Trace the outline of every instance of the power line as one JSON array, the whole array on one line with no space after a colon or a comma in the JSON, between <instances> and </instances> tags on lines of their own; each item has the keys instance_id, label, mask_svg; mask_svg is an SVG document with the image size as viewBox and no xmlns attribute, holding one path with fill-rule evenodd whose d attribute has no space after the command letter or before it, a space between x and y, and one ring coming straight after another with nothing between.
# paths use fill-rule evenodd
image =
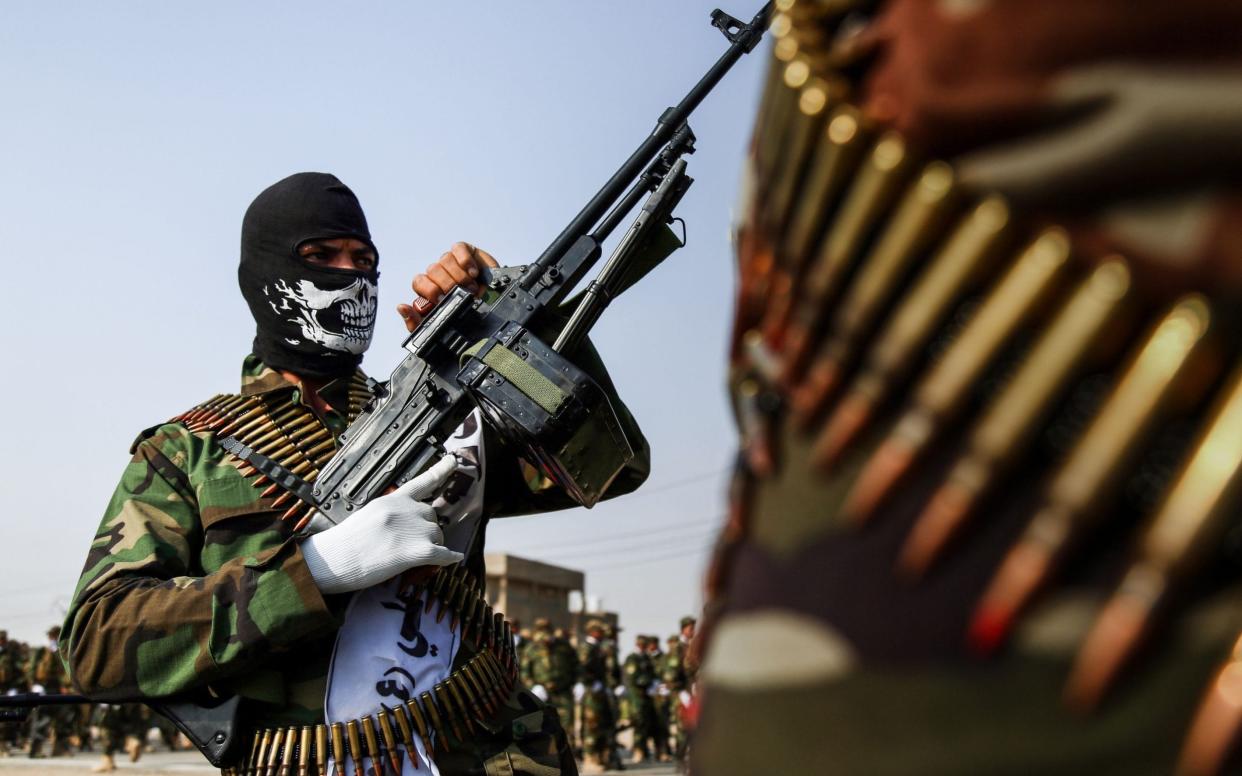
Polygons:
<instances>
[{"instance_id":1,"label":"power line","mask_svg":"<svg viewBox=\"0 0 1242 776\"><path fill-rule=\"evenodd\" d=\"M655 528L638 530L589 538L578 539L566 542L547 545L534 545L526 547L519 547L509 551L516 552L541 552L556 551L581 547L593 547L608 542L643 537L656 537L688 530L698 530L721 525L721 519L717 517L711 517L694 521Z\"/></svg>"}]
</instances>

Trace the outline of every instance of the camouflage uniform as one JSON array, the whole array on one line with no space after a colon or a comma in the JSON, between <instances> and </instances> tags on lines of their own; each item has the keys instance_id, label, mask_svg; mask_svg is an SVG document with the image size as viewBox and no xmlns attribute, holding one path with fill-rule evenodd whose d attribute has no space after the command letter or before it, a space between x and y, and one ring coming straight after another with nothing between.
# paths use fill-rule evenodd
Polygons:
<instances>
[{"instance_id":1,"label":"camouflage uniform","mask_svg":"<svg viewBox=\"0 0 1242 776\"><path fill-rule=\"evenodd\" d=\"M578 682L585 688L582 703L582 733L584 756L608 767L613 767L619 763L616 747L616 720L612 699L612 694L608 688L610 668L609 661L602 638L603 627L592 628L588 626L588 635L578 649Z\"/></svg>"},{"instance_id":2,"label":"camouflage uniform","mask_svg":"<svg viewBox=\"0 0 1242 776\"><path fill-rule=\"evenodd\" d=\"M126 749L126 742L129 737L135 737L140 744L144 744L147 732L151 723L145 708L140 704L112 704L106 703L97 705L95 724L100 728L102 754L109 759L118 752Z\"/></svg>"},{"instance_id":3,"label":"camouflage uniform","mask_svg":"<svg viewBox=\"0 0 1242 776\"><path fill-rule=\"evenodd\" d=\"M526 654L527 670L532 686L541 686L547 694L547 702L556 712L562 726L573 740L575 719L574 710L573 685L577 670L576 661L572 646L545 627L540 628L538 622Z\"/></svg>"},{"instance_id":4,"label":"camouflage uniform","mask_svg":"<svg viewBox=\"0 0 1242 776\"><path fill-rule=\"evenodd\" d=\"M22 664L19 654L19 645L15 642L10 642L6 631L0 631L0 695L13 691L24 691ZM20 735L20 726L10 722L1 722L0 727L0 754L5 754L10 747L17 746Z\"/></svg>"},{"instance_id":5,"label":"camouflage uniform","mask_svg":"<svg viewBox=\"0 0 1242 776\"><path fill-rule=\"evenodd\" d=\"M629 709L629 718L633 732L633 744L636 760L649 758L653 754L650 744L655 741L657 754L663 750L658 743L658 723L654 700L650 693L652 686L656 681L655 668L650 657L646 652L648 641L646 636L639 636L636 645L636 651L625 658L623 670L624 683Z\"/></svg>"},{"instance_id":6,"label":"camouflage uniform","mask_svg":"<svg viewBox=\"0 0 1242 776\"><path fill-rule=\"evenodd\" d=\"M52 740L52 756L59 756L68 752L68 738L72 734L78 708L73 706L52 706L34 709L29 717L29 756L34 757L42 756L44 742L49 735ZM55 695L68 687L68 676L57 652L52 646L41 646L31 650L25 668L27 686L42 687L42 692ZM59 634L59 628L54 628L47 634L54 640Z\"/></svg>"},{"instance_id":7,"label":"camouflage uniform","mask_svg":"<svg viewBox=\"0 0 1242 776\"><path fill-rule=\"evenodd\" d=\"M290 525L280 519L281 511L240 473L241 462L225 453L211 432L192 433L179 423L168 423L143 431L130 450L133 456L103 517L67 614L61 647L76 689L96 699L119 701L213 690L214 694L242 696L244 723L255 726L303 725L322 721L326 680L335 637L348 596L323 596L311 578ZM489 466L484 517L562 509L574 503L559 488L530 493L517 459L498 438L488 438ZM501 736L478 739L480 752L457 750L450 755L455 767L468 758L506 757L517 763L564 767L562 735L547 713L533 724L504 727ZM301 404L300 389L250 355L243 364L242 395L286 393ZM634 489L646 477L646 445L632 466L620 475L611 496ZM333 407L344 407L347 378L327 384L319 393ZM483 579L482 544L485 532L480 530L477 543L466 555L475 576ZM320 419L336 438L346 426L346 417L330 410ZM516 689L511 705L526 715L540 707L528 694ZM624 414L636 441L643 439L632 419Z\"/></svg>"},{"instance_id":8,"label":"camouflage uniform","mask_svg":"<svg viewBox=\"0 0 1242 776\"><path fill-rule=\"evenodd\" d=\"M670 636L667 640L668 650L663 659L661 671L661 679L668 692L664 699L666 706L665 717L671 731L673 756L678 760L684 759L686 751L686 733L681 711L682 705L682 692L688 692L690 686L685 666L685 646L679 636Z\"/></svg>"}]
</instances>

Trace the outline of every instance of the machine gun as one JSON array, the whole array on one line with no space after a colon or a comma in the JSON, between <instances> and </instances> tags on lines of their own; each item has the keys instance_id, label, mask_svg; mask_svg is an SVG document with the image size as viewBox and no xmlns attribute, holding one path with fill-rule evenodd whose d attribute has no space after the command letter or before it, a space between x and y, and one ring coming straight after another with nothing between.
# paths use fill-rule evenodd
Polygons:
<instances>
[{"instance_id":1,"label":"machine gun","mask_svg":"<svg viewBox=\"0 0 1242 776\"><path fill-rule=\"evenodd\" d=\"M569 358L611 301L637 280L636 261L666 234L673 210L693 181L687 176L684 156L693 153L695 138L686 119L740 57L754 49L765 31L772 5L770 1L747 24L717 9L710 18L731 43L727 50L679 103L663 112L653 131L536 260L526 265L496 269L483 274L486 292L478 299L459 287L442 299L402 345L407 354L373 401L339 438L340 449L311 483L231 437L220 441L223 446L293 494L302 502L287 514L301 530L317 514L335 524L389 488L412 479L443 451L443 442L476 406L506 439L519 445L579 504L592 507L634 454L603 390ZM217 768L239 759L241 742L234 729L240 698L137 699L172 720ZM601 245L644 198L643 206L550 345L532 331L549 326L548 312L559 307L602 255ZM89 702L86 697L69 695L0 696L0 720L21 720L35 706Z\"/></svg>"},{"instance_id":2,"label":"machine gun","mask_svg":"<svg viewBox=\"0 0 1242 776\"><path fill-rule=\"evenodd\" d=\"M652 244L691 182L683 156L694 151L694 136L686 122L691 113L738 59L758 45L771 8L770 2L747 24L717 9L711 19L731 43L728 49L679 103L663 112L651 133L540 256L530 264L493 270L483 276L487 291L478 299L459 287L443 298L402 345L408 353L369 405L339 439L340 449L311 483L236 440L222 440L224 447L300 499L286 515L303 528L317 513L334 525L388 489L414 478L443 450L443 443L474 407L480 408L487 421L580 504L591 508L634 454L606 396L593 379L572 362L573 351L612 299L632 283L635 259ZM546 311L557 308L600 258L602 244L644 196L643 208L550 346L534 331L548 328Z\"/></svg>"}]
</instances>

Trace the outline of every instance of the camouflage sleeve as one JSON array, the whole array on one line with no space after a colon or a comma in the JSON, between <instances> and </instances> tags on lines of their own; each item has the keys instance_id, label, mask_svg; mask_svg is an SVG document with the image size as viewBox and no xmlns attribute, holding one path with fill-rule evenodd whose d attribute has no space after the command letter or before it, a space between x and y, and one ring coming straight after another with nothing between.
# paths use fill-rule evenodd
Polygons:
<instances>
[{"instance_id":1,"label":"camouflage sleeve","mask_svg":"<svg viewBox=\"0 0 1242 776\"><path fill-rule=\"evenodd\" d=\"M77 690L101 700L169 696L236 675L305 638L337 628L336 620L315 586L295 540L259 506L256 490L226 461L212 438L193 434L179 425L164 425L137 445L94 538L62 630L61 653Z\"/></svg>"}]
</instances>

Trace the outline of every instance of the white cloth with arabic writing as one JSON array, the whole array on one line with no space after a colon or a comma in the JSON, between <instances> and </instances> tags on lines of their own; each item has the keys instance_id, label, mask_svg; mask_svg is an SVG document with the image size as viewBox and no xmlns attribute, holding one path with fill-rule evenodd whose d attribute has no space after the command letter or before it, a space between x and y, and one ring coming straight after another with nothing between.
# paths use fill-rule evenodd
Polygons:
<instances>
[{"instance_id":1,"label":"white cloth with arabic writing","mask_svg":"<svg viewBox=\"0 0 1242 776\"><path fill-rule=\"evenodd\" d=\"M437 623L438 603L427 613L421 595L401 591L400 579L394 579L355 594L349 605L334 650L325 699L326 718L329 724L376 714L383 706L391 707L427 691L448 676L459 645L459 633L450 630L451 617L447 613ZM446 543L451 549L466 552L477 531L482 509L484 477L483 466L483 431L480 415L476 409L445 444L446 449L457 456L461 464L434 503L444 528ZM403 758L403 776L440 775L418 736L414 736L420 767L416 770L408 758Z\"/></svg>"}]
</instances>

